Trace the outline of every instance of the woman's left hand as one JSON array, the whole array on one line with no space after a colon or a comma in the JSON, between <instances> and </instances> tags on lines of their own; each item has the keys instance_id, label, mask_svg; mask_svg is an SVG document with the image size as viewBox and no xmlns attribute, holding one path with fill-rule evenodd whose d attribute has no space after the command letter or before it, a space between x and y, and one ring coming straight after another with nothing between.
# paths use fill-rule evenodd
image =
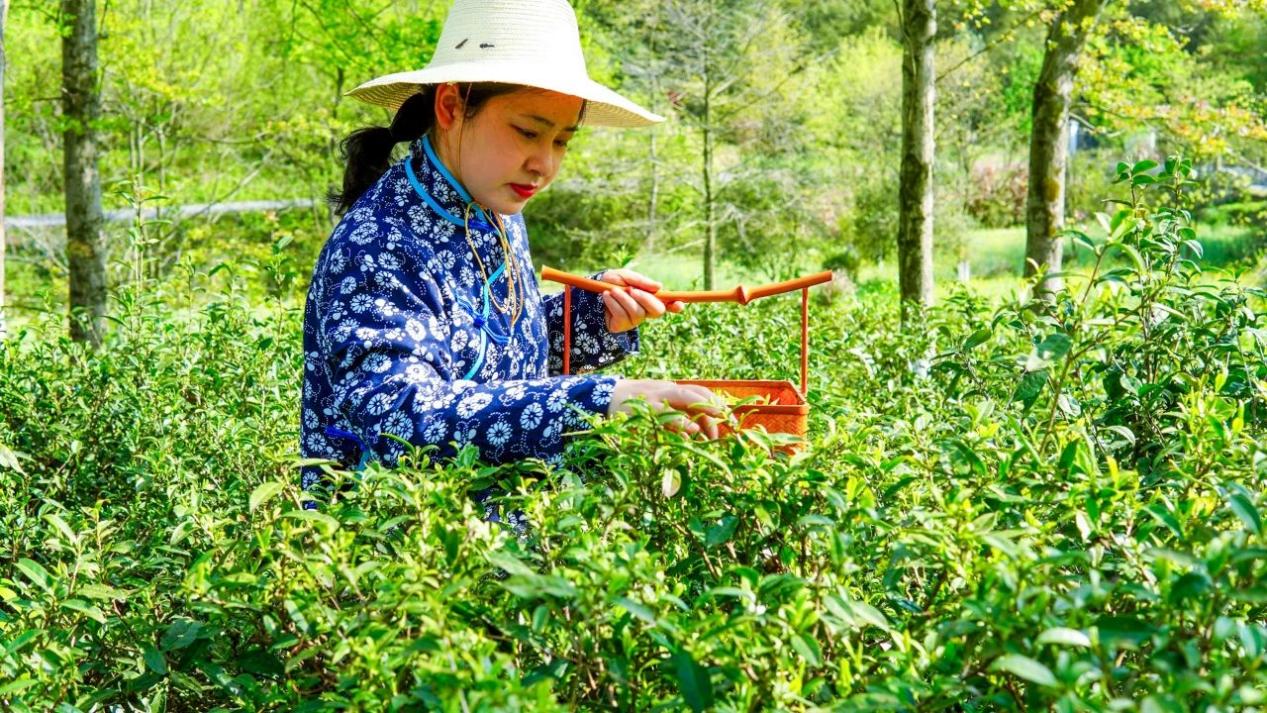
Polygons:
<instances>
[{"instance_id":1,"label":"woman's left hand","mask_svg":"<svg viewBox=\"0 0 1267 713\"><path fill-rule=\"evenodd\" d=\"M666 304L656 297L654 293L662 289L662 284L634 271L625 269L613 269L605 271L599 278L601 281L624 287L624 290L609 290L602 295L606 311L607 329L614 334L635 329L646 319L662 317L666 312L681 313L685 304L677 300Z\"/></svg>"}]
</instances>

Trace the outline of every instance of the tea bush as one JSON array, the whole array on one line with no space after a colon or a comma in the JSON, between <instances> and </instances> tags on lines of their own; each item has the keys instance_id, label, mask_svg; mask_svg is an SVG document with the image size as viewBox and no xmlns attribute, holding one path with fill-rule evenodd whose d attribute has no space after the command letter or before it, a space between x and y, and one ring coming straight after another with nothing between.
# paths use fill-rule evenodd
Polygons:
<instances>
[{"instance_id":1,"label":"tea bush","mask_svg":"<svg viewBox=\"0 0 1267 713\"><path fill-rule=\"evenodd\" d=\"M125 297L111 344L95 355L52 337L60 324L38 324L0 350L0 699L13 710L407 710L704 709L1228 710L1261 707L1267 686L1267 551L1261 513L1267 466L1267 364L1259 288L1210 281L1199 271L1200 243L1182 206L1189 166L1119 165L1125 195L1098 235L1073 237L1097 257L1091 271L1049 300L1024 298L997 305L964 291L902 328L891 290L814 305L810 387L812 444L796 456L770 455L774 440L757 433L709 444L660 430L649 412L597 423L589 436L572 441L564 466L487 466L467 451L446 464L414 450L397 469L331 473L339 485L314 510L303 509L294 463L299 375L298 314L283 301L258 306L231 288L204 306L169 314L165 295ZM643 355L621 366L632 376L792 377L798 360L796 300L698 308L646 327ZM530 525L523 533L483 519L469 492L498 483L501 509L522 511Z\"/></svg>"}]
</instances>

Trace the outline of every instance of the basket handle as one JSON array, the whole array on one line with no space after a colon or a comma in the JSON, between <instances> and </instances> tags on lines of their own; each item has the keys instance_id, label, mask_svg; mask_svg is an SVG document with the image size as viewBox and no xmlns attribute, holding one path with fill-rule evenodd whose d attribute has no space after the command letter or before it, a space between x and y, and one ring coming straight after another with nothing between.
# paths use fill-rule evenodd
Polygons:
<instances>
[{"instance_id":1,"label":"basket handle","mask_svg":"<svg viewBox=\"0 0 1267 713\"><path fill-rule=\"evenodd\" d=\"M777 283L772 283L753 288L739 285L729 290L695 291L671 291L662 289L651 294L666 302L676 301L697 303L708 302L734 302L745 305L756 299L799 290L802 292L801 324L801 394L807 394L808 364L808 296L810 287L831 281L832 271L824 271ZM565 286L563 293L563 329L564 333L563 360L563 375L570 375L571 319L571 292L567 287L575 287L598 293L613 290L624 290L621 286L558 270L545 265L542 270L541 279L560 283Z\"/></svg>"}]
</instances>

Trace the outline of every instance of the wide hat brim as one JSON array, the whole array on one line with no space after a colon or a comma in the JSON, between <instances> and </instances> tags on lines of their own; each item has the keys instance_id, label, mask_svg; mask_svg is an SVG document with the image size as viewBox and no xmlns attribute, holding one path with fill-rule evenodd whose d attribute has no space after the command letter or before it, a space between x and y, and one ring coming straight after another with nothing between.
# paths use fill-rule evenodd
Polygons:
<instances>
[{"instance_id":1,"label":"wide hat brim","mask_svg":"<svg viewBox=\"0 0 1267 713\"><path fill-rule=\"evenodd\" d=\"M664 120L588 77L576 16L569 0L454 0L428 65L424 69L387 75L369 81L348 92L351 97L396 111L404 101L427 86L445 83L502 83L548 90L583 99L587 102L583 122L589 125L617 127L642 127Z\"/></svg>"},{"instance_id":2,"label":"wide hat brim","mask_svg":"<svg viewBox=\"0 0 1267 713\"><path fill-rule=\"evenodd\" d=\"M364 83L346 94L367 103L396 111L405 100L428 85L452 82L491 82L520 85L552 91L580 98L587 102L583 121L584 125L629 128L643 127L662 122L664 118L641 107L612 90L585 76L559 77L544 76L540 69L520 63L496 63L485 60L465 63L454 63L382 76Z\"/></svg>"}]
</instances>

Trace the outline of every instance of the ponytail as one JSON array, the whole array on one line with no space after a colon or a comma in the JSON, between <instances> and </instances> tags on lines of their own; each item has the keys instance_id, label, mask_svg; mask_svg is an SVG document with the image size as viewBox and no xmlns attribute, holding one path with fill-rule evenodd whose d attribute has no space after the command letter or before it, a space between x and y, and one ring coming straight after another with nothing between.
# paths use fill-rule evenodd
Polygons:
<instances>
[{"instance_id":1,"label":"ponytail","mask_svg":"<svg viewBox=\"0 0 1267 713\"><path fill-rule=\"evenodd\" d=\"M341 153L346 162L341 191L332 192L329 199L337 214L346 213L360 196L372 186L389 168L393 149L397 143L415 141L429 131L434 123L434 106L435 85L428 85L419 93L412 95L402 103L389 127L371 127L355 130L340 143Z\"/></svg>"}]
</instances>

